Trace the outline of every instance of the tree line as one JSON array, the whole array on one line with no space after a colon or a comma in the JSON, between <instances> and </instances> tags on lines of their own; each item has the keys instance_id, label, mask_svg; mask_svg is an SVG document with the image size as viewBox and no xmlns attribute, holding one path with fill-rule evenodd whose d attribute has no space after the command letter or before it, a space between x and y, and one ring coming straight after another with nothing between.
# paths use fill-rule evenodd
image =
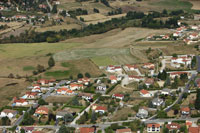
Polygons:
<instances>
[{"instance_id":1,"label":"tree line","mask_svg":"<svg viewBox=\"0 0 200 133\"><path fill-rule=\"evenodd\" d=\"M179 17L175 16L174 16L170 18L166 21L154 19L164 16L167 16L168 14L169 13L165 13L153 12L146 15L142 12L135 12L129 11L126 16L121 18L114 18L108 21L101 23L95 24L91 24L79 30L77 29L66 30L66 29L58 31L59 32L53 31L48 31L40 33L35 31L22 33L18 36L14 36L6 37L5 38L0 40L0 43L33 43L46 42L53 43L61 41L67 39L77 37L81 37L90 35L95 34L100 34L117 28L121 28L123 29L129 27L142 27L159 29L160 28L177 28L178 26L177 21L178 23Z\"/></svg>"}]
</instances>

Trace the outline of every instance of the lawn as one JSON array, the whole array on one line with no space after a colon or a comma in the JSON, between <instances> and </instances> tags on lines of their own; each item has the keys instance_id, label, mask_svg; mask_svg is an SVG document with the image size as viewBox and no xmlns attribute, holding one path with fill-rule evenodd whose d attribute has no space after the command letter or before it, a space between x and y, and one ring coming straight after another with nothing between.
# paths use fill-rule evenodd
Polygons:
<instances>
[{"instance_id":1,"label":"lawn","mask_svg":"<svg viewBox=\"0 0 200 133\"><path fill-rule=\"evenodd\" d=\"M20 44L1 44L0 47L0 51L1 59L5 58L8 59L28 57L39 56L41 55L45 55L49 53L53 53L76 47L81 45L81 43L51 43L53 44L47 43L31 43L27 44L23 43L18 43Z\"/></svg>"},{"instance_id":2,"label":"lawn","mask_svg":"<svg viewBox=\"0 0 200 133\"><path fill-rule=\"evenodd\" d=\"M35 67L31 66L25 66L24 68L23 66L23 71L30 71L35 69Z\"/></svg>"},{"instance_id":3,"label":"lawn","mask_svg":"<svg viewBox=\"0 0 200 133\"><path fill-rule=\"evenodd\" d=\"M96 65L101 66L115 65L119 64L110 57L106 56L100 56L98 57L91 58L91 59Z\"/></svg>"},{"instance_id":4,"label":"lawn","mask_svg":"<svg viewBox=\"0 0 200 133\"><path fill-rule=\"evenodd\" d=\"M59 78L64 78L68 77L70 72L66 70L64 71L53 71L45 72L45 76Z\"/></svg>"},{"instance_id":5,"label":"lawn","mask_svg":"<svg viewBox=\"0 0 200 133\"><path fill-rule=\"evenodd\" d=\"M158 6L164 9L173 10L183 10L190 11L193 5L189 2L188 1L178 0L161 0L158 2L152 2L151 5L153 5Z\"/></svg>"}]
</instances>

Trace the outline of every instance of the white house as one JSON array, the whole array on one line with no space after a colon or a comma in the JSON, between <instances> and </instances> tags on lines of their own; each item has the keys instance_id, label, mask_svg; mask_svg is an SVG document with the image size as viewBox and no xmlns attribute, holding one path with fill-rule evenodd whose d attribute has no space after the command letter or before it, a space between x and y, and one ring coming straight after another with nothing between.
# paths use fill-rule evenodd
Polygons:
<instances>
[{"instance_id":1,"label":"white house","mask_svg":"<svg viewBox=\"0 0 200 133\"><path fill-rule=\"evenodd\" d=\"M15 107L16 106L24 106L28 105L28 101L27 101L24 99L18 99L14 100Z\"/></svg>"},{"instance_id":2,"label":"white house","mask_svg":"<svg viewBox=\"0 0 200 133\"><path fill-rule=\"evenodd\" d=\"M89 85L90 81L90 79L85 77L85 78L78 79L78 83L86 85Z\"/></svg>"},{"instance_id":3,"label":"white house","mask_svg":"<svg viewBox=\"0 0 200 133\"><path fill-rule=\"evenodd\" d=\"M33 92L41 92L41 88L37 86L36 86L30 91Z\"/></svg>"},{"instance_id":4,"label":"white house","mask_svg":"<svg viewBox=\"0 0 200 133\"><path fill-rule=\"evenodd\" d=\"M37 98L37 94L39 93L36 92L26 92L26 94L20 98L25 99L33 99Z\"/></svg>"},{"instance_id":5,"label":"white house","mask_svg":"<svg viewBox=\"0 0 200 133\"><path fill-rule=\"evenodd\" d=\"M7 109L5 109L1 112L0 117L4 117L13 118L19 113L15 110Z\"/></svg>"},{"instance_id":6,"label":"white house","mask_svg":"<svg viewBox=\"0 0 200 133\"><path fill-rule=\"evenodd\" d=\"M143 97L152 97L154 95L146 90L142 89L141 91L140 89L140 96Z\"/></svg>"},{"instance_id":7,"label":"white house","mask_svg":"<svg viewBox=\"0 0 200 133\"><path fill-rule=\"evenodd\" d=\"M190 108L188 107L182 107L181 110L181 114L184 115L189 115L190 113Z\"/></svg>"},{"instance_id":8,"label":"white house","mask_svg":"<svg viewBox=\"0 0 200 133\"><path fill-rule=\"evenodd\" d=\"M132 80L137 82L145 80L144 79L144 78L140 76L133 75L129 75L129 80Z\"/></svg>"},{"instance_id":9,"label":"white house","mask_svg":"<svg viewBox=\"0 0 200 133\"><path fill-rule=\"evenodd\" d=\"M161 128L160 124L154 123L150 123L152 124L147 124L147 132L152 132L157 133L155 132L159 133L161 130Z\"/></svg>"},{"instance_id":10,"label":"white house","mask_svg":"<svg viewBox=\"0 0 200 133\"><path fill-rule=\"evenodd\" d=\"M113 94L112 97L118 99L123 100L124 96L123 94Z\"/></svg>"},{"instance_id":11,"label":"white house","mask_svg":"<svg viewBox=\"0 0 200 133\"><path fill-rule=\"evenodd\" d=\"M77 96L79 96L86 100L90 100L93 99L93 94L89 93L79 93L79 95Z\"/></svg>"},{"instance_id":12,"label":"white house","mask_svg":"<svg viewBox=\"0 0 200 133\"><path fill-rule=\"evenodd\" d=\"M70 89L73 90L78 90L83 89L83 84L79 84L74 83L70 84Z\"/></svg>"},{"instance_id":13,"label":"white house","mask_svg":"<svg viewBox=\"0 0 200 133\"><path fill-rule=\"evenodd\" d=\"M93 110L97 113L102 113L102 114L106 112L107 110L107 108L103 106L94 105L92 106L92 110Z\"/></svg>"},{"instance_id":14,"label":"white house","mask_svg":"<svg viewBox=\"0 0 200 133\"><path fill-rule=\"evenodd\" d=\"M113 75L112 75L108 78L111 80L111 84L116 84L117 82L117 77Z\"/></svg>"},{"instance_id":15,"label":"white house","mask_svg":"<svg viewBox=\"0 0 200 133\"><path fill-rule=\"evenodd\" d=\"M108 67L107 65L106 71L110 72L111 73L118 72L122 71L122 67L120 66L109 65Z\"/></svg>"},{"instance_id":16,"label":"white house","mask_svg":"<svg viewBox=\"0 0 200 133\"><path fill-rule=\"evenodd\" d=\"M163 88L165 89L161 90L161 94L166 95L170 95L171 91L171 90L167 88Z\"/></svg>"},{"instance_id":17,"label":"white house","mask_svg":"<svg viewBox=\"0 0 200 133\"><path fill-rule=\"evenodd\" d=\"M163 99L158 98L154 98L152 101L152 104L155 106L160 106L164 103Z\"/></svg>"},{"instance_id":18,"label":"white house","mask_svg":"<svg viewBox=\"0 0 200 133\"><path fill-rule=\"evenodd\" d=\"M134 65L126 64L124 67L125 70L128 71L133 71L138 70L138 69L137 65Z\"/></svg>"},{"instance_id":19,"label":"white house","mask_svg":"<svg viewBox=\"0 0 200 133\"><path fill-rule=\"evenodd\" d=\"M101 83L103 84L98 85L96 88L96 90L102 91L106 91L107 88L105 84Z\"/></svg>"}]
</instances>

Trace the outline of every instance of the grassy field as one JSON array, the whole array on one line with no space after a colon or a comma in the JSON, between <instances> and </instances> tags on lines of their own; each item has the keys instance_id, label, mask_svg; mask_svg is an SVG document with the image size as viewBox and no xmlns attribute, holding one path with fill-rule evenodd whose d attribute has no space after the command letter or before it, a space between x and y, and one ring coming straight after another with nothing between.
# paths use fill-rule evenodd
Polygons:
<instances>
[{"instance_id":1,"label":"grassy field","mask_svg":"<svg viewBox=\"0 0 200 133\"><path fill-rule=\"evenodd\" d=\"M105 56L101 56L97 57L94 57L90 59L97 65L100 66L102 66L115 65L120 64L118 62L114 61L111 57Z\"/></svg>"},{"instance_id":2,"label":"grassy field","mask_svg":"<svg viewBox=\"0 0 200 133\"><path fill-rule=\"evenodd\" d=\"M35 70L35 67L31 66L27 66L23 67L24 72L25 71L28 71Z\"/></svg>"},{"instance_id":3,"label":"grassy field","mask_svg":"<svg viewBox=\"0 0 200 133\"><path fill-rule=\"evenodd\" d=\"M161 0L158 2L154 2L150 4L157 6L158 6L163 9L173 10L177 9L175 10L181 10L179 9L183 10L190 11L193 5L189 2L188 1L178 0Z\"/></svg>"}]
</instances>

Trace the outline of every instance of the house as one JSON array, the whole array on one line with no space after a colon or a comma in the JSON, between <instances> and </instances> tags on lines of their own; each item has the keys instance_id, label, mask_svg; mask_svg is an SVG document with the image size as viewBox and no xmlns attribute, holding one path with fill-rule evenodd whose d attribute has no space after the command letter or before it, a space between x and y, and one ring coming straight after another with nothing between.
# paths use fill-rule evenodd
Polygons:
<instances>
[{"instance_id":1,"label":"house","mask_svg":"<svg viewBox=\"0 0 200 133\"><path fill-rule=\"evenodd\" d=\"M78 96L81 97L86 100L92 100L93 98L93 94L89 93L79 93Z\"/></svg>"},{"instance_id":2,"label":"house","mask_svg":"<svg viewBox=\"0 0 200 133\"><path fill-rule=\"evenodd\" d=\"M152 78L147 78L145 82L145 84L148 88L149 86L154 84L154 79Z\"/></svg>"},{"instance_id":3,"label":"house","mask_svg":"<svg viewBox=\"0 0 200 133\"><path fill-rule=\"evenodd\" d=\"M25 133L32 133L34 129L34 127L22 127L25 131Z\"/></svg>"},{"instance_id":4,"label":"house","mask_svg":"<svg viewBox=\"0 0 200 133\"><path fill-rule=\"evenodd\" d=\"M177 123L170 123L166 125L166 128L168 128L170 132L171 131L176 130L176 131L180 129L180 125Z\"/></svg>"},{"instance_id":5,"label":"house","mask_svg":"<svg viewBox=\"0 0 200 133\"><path fill-rule=\"evenodd\" d=\"M142 89L141 91L140 89L140 96L143 97L152 97L154 95L152 94L146 90Z\"/></svg>"},{"instance_id":6,"label":"house","mask_svg":"<svg viewBox=\"0 0 200 133\"><path fill-rule=\"evenodd\" d=\"M124 67L125 70L129 71L133 71L138 70L138 69L137 65L134 65L126 64Z\"/></svg>"},{"instance_id":7,"label":"house","mask_svg":"<svg viewBox=\"0 0 200 133\"><path fill-rule=\"evenodd\" d=\"M78 83L86 85L89 85L90 81L90 79L85 77L85 78L78 79Z\"/></svg>"},{"instance_id":8,"label":"house","mask_svg":"<svg viewBox=\"0 0 200 133\"><path fill-rule=\"evenodd\" d=\"M149 123L151 124L147 124L147 132L160 132L161 130L161 125L156 123Z\"/></svg>"},{"instance_id":9,"label":"house","mask_svg":"<svg viewBox=\"0 0 200 133\"><path fill-rule=\"evenodd\" d=\"M41 92L41 88L37 86L36 86L30 91L33 92Z\"/></svg>"},{"instance_id":10,"label":"house","mask_svg":"<svg viewBox=\"0 0 200 133\"><path fill-rule=\"evenodd\" d=\"M170 72L169 75L170 73L170 78L174 79L176 76L179 77L180 77L181 74L188 74L188 72L183 72L179 71L181 72Z\"/></svg>"},{"instance_id":11,"label":"house","mask_svg":"<svg viewBox=\"0 0 200 133\"><path fill-rule=\"evenodd\" d=\"M178 37L182 36L182 33L180 32L175 32L174 34L173 32L173 37Z\"/></svg>"},{"instance_id":12,"label":"house","mask_svg":"<svg viewBox=\"0 0 200 133\"><path fill-rule=\"evenodd\" d=\"M124 96L123 94L113 94L112 97L118 99L123 100Z\"/></svg>"},{"instance_id":13,"label":"house","mask_svg":"<svg viewBox=\"0 0 200 133\"><path fill-rule=\"evenodd\" d=\"M167 88L163 88L165 89L161 90L161 94L164 95L170 95L171 91L171 90Z\"/></svg>"},{"instance_id":14,"label":"house","mask_svg":"<svg viewBox=\"0 0 200 133\"><path fill-rule=\"evenodd\" d=\"M78 133L95 133L95 128L93 127L81 127L80 126L79 131Z\"/></svg>"},{"instance_id":15,"label":"house","mask_svg":"<svg viewBox=\"0 0 200 133\"><path fill-rule=\"evenodd\" d=\"M62 95L67 95L65 94L69 95L73 95L75 93L73 91L67 88L61 88L57 90L56 93Z\"/></svg>"},{"instance_id":16,"label":"house","mask_svg":"<svg viewBox=\"0 0 200 133\"><path fill-rule=\"evenodd\" d=\"M60 1L59 0L55 0L52 2L56 5L59 5L60 3Z\"/></svg>"},{"instance_id":17,"label":"house","mask_svg":"<svg viewBox=\"0 0 200 133\"><path fill-rule=\"evenodd\" d=\"M192 33L189 35L189 39L193 40L198 38L199 36L199 34L197 33Z\"/></svg>"},{"instance_id":18,"label":"house","mask_svg":"<svg viewBox=\"0 0 200 133\"><path fill-rule=\"evenodd\" d=\"M189 115L190 113L190 108L188 107L182 107L181 110L181 114L184 115Z\"/></svg>"},{"instance_id":19,"label":"house","mask_svg":"<svg viewBox=\"0 0 200 133\"><path fill-rule=\"evenodd\" d=\"M131 129L129 128L125 128L127 129L118 129L117 128L116 133L132 133Z\"/></svg>"},{"instance_id":20,"label":"house","mask_svg":"<svg viewBox=\"0 0 200 133\"><path fill-rule=\"evenodd\" d=\"M37 116L42 115L48 115L49 109L48 108L44 106L41 106L37 108L35 112L36 117Z\"/></svg>"},{"instance_id":21,"label":"house","mask_svg":"<svg viewBox=\"0 0 200 133\"><path fill-rule=\"evenodd\" d=\"M188 129L188 133L200 133L200 126L196 127L189 127Z\"/></svg>"},{"instance_id":22,"label":"house","mask_svg":"<svg viewBox=\"0 0 200 133\"><path fill-rule=\"evenodd\" d=\"M49 82L49 86L54 86L55 82L56 84L56 79L50 79Z\"/></svg>"},{"instance_id":23,"label":"house","mask_svg":"<svg viewBox=\"0 0 200 133\"><path fill-rule=\"evenodd\" d=\"M169 35L164 35L162 38L162 39L167 40L170 38Z\"/></svg>"},{"instance_id":24,"label":"house","mask_svg":"<svg viewBox=\"0 0 200 133\"><path fill-rule=\"evenodd\" d=\"M173 57L171 58L171 62L172 64L176 63L186 65L190 65L191 63L191 59L192 61L191 57L184 56L182 57Z\"/></svg>"},{"instance_id":25,"label":"house","mask_svg":"<svg viewBox=\"0 0 200 133\"><path fill-rule=\"evenodd\" d=\"M24 99L15 99L14 101L14 105L17 106L24 106L28 105L28 101L27 101Z\"/></svg>"},{"instance_id":26,"label":"house","mask_svg":"<svg viewBox=\"0 0 200 133\"><path fill-rule=\"evenodd\" d=\"M57 111L56 115L56 119L61 119L67 114L72 114L67 111L62 110L64 111L62 111Z\"/></svg>"},{"instance_id":27,"label":"house","mask_svg":"<svg viewBox=\"0 0 200 133\"><path fill-rule=\"evenodd\" d=\"M102 91L106 91L107 88L105 84L101 83L103 84L98 85L96 88L96 90Z\"/></svg>"},{"instance_id":28,"label":"house","mask_svg":"<svg viewBox=\"0 0 200 133\"><path fill-rule=\"evenodd\" d=\"M117 82L117 77L113 75L112 75L108 78L111 80L111 84L116 84Z\"/></svg>"},{"instance_id":29,"label":"house","mask_svg":"<svg viewBox=\"0 0 200 133\"><path fill-rule=\"evenodd\" d=\"M136 115L137 117L143 119L148 117L148 111L144 109L139 109L137 114Z\"/></svg>"},{"instance_id":30,"label":"house","mask_svg":"<svg viewBox=\"0 0 200 133\"><path fill-rule=\"evenodd\" d=\"M143 77L134 75L130 75L129 78L129 80L136 81L136 82L143 81L145 79Z\"/></svg>"},{"instance_id":31,"label":"house","mask_svg":"<svg viewBox=\"0 0 200 133\"><path fill-rule=\"evenodd\" d=\"M156 66L152 63L144 63L144 65L142 67L146 69L151 69L152 71L155 67Z\"/></svg>"},{"instance_id":32,"label":"house","mask_svg":"<svg viewBox=\"0 0 200 133\"><path fill-rule=\"evenodd\" d=\"M109 65L108 67L107 65L106 71L107 71L111 73L117 72L121 72L122 71L122 67L120 66Z\"/></svg>"},{"instance_id":33,"label":"house","mask_svg":"<svg viewBox=\"0 0 200 133\"><path fill-rule=\"evenodd\" d=\"M33 99L37 98L38 93L36 92L26 92L26 94L20 98L24 99Z\"/></svg>"},{"instance_id":34,"label":"house","mask_svg":"<svg viewBox=\"0 0 200 133\"><path fill-rule=\"evenodd\" d=\"M0 117L4 117L13 118L19 113L15 110L7 109L3 109L5 110L1 111Z\"/></svg>"},{"instance_id":35,"label":"house","mask_svg":"<svg viewBox=\"0 0 200 133\"><path fill-rule=\"evenodd\" d=\"M81 84L71 83L70 85L70 89L73 90L78 90L83 89L83 84Z\"/></svg>"},{"instance_id":36,"label":"house","mask_svg":"<svg viewBox=\"0 0 200 133\"><path fill-rule=\"evenodd\" d=\"M158 98L154 98L152 101L152 104L155 106L160 106L164 103L163 99Z\"/></svg>"},{"instance_id":37,"label":"house","mask_svg":"<svg viewBox=\"0 0 200 133\"><path fill-rule=\"evenodd\" d=\"M40 79L36 82L39 84L43 85L44 86L49 84L49 80L45 79Z\"/></svg>"},{"instance_id":38,"label":"house","mask_svg":"<svg viewBox=\"0 0 200 133\"><path fill-rule=\"evenodd\" d=\"M106 112L107 110L107 108L103 106L94 105L92 106L92 110L93 110L97 113L101 113L102 114Z\"/></svg>"}]
</instances>

